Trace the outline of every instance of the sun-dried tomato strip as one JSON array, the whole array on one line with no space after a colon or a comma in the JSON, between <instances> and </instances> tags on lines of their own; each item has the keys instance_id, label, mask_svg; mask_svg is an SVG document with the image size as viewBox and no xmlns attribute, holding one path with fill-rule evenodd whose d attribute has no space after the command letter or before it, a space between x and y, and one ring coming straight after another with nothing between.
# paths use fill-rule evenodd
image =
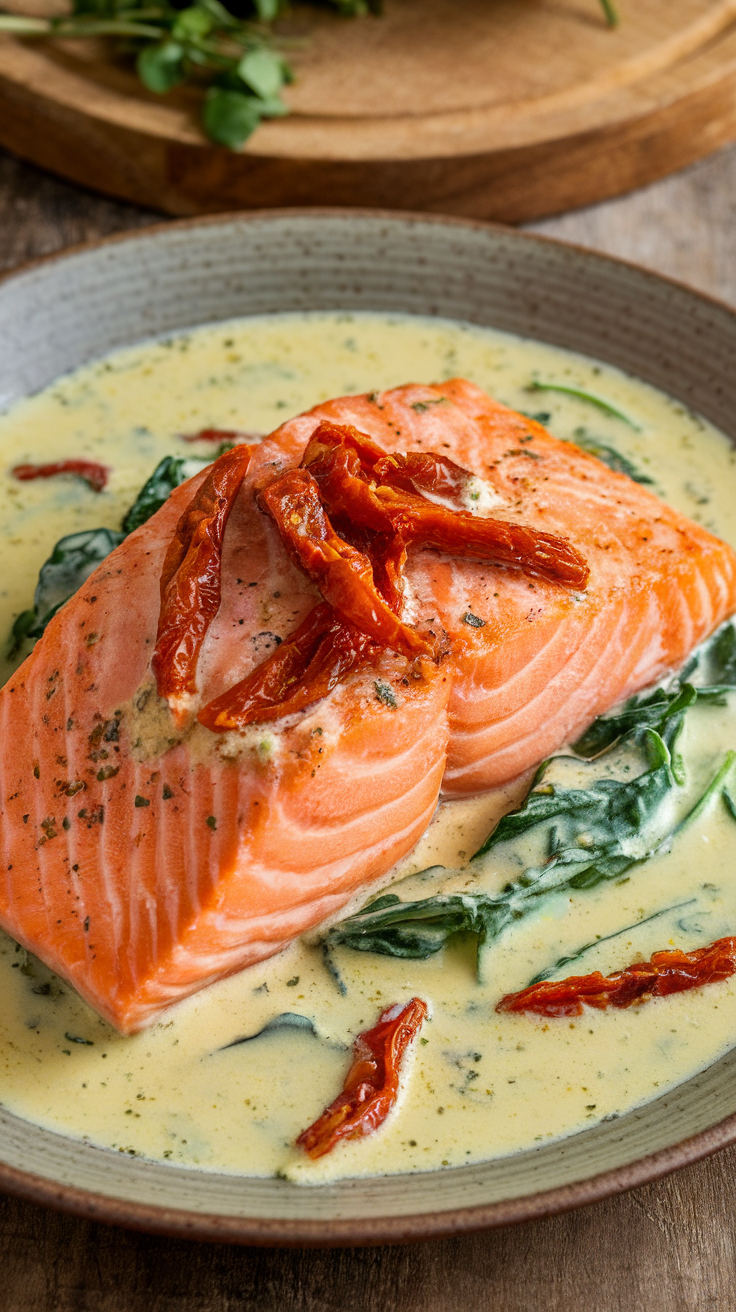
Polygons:
<instances>
[{"instance_id":1,"label":"sun-dried tomato strip","mask_svg":"<svg viewBox=\"0 0 736 1312\"><path fill-rule=\"evenodd\" d=\"M96 492L100 492L106 487L110 469L100 463L78 459L68 459L39 465L23 464L14 467L11 474L20 481L29 481L41 478L45 479L61 475L74 475L86 482L90 488Z\"/></svg>"},{"instance_id":2,"label":"sun-dried tomato strip","mask_svg":"<svg viewBox=\"0 0 736 1312\"><path fill-rule=\"evenodd\" d=\"M374 1028L358 1036L353 1047L353 1063L346 1078L343 1090L314 1123L300 1134L296 1142L313 1160L331 1151L340 1141L364 1137L376 1130L385 1120L395 1104L399 1091L402 1060L428 1014L427 1004L421 999L416 997L403 1007L398 1004L384 1012Z\"/></svg>"},{"instance_id":3,"label":"sun-dried tomato strip","mask_svg":"<svg viewBox=\"0 0 736 1312\"><path fill-rule=\"evenodd\" d=\"M426 452L386 455L376 463L373 469L373 476L377 481L413 494L437 496L456 503L459 508L463 508L462 499L474 477L472 473L441 454Z\"/></svg>"},{"instance_id":4,"label":"sun-dried tomato strip","mask_svg":"<svg viewBox=\"0 0 736 1312\"><path fill-rule=\"evenodd\" d=\"M161 605L156 645L152 661L159 695L166 698L175 698L196 692L196 667L203 641L220 605L221 557L225 526L248 466L252 449L246 445L239 445L219 456L179 520L164 561L161 578Z\"/></svg>"},{"instance_id":5,"label":"sun-dried tomato strip","mask_svg":"<svg viewBox=\"0 0 736 1312\"><path fill-rule=\"evenodd\" d=\"M461 503L462 495L474 475L444 455L432 452L387 453L375 443L350 425L337 425L324 420L312 434L302 462L318 479L320 468L327 470L334 455L340 448L348 449L356 458L357 463L352 466L354 472L376 483L385 483L408 492L423 495L428 493Z\"/></svg>"},{"instance_id":6,"label":"sun-dried tomato strip","mask_svg":"<svg viewBox=\"0 0 736 1312\"><path fill-rule=\"evenodd\" d=\"M213 732L225 732L243 728L252 723L262 723L304 710L324 697L374 649L370 639L338 618L330 605L324 601L312 610L299 628L246 677L204 708L197 719Z\"/></svg>"},{"instance_id":7,"label":"sun-dried tomato strip","mask_svg":"<svg viewBox=\"0 0 736 1312\"><path fill-rule=\"evenodd\" d=\"M277 476L259 495L259 503L273 518L294 561L313 579L325 599L329 601L340 618L353 625L376 643L410 657L429 653L429 645L413 629L402 623L378 591L370 557L347 542L336 533L323 508L317 483L308 470L298 469Z\"/></svg>"},{"instance_id":8,"label":"sun-dried tomato strip","mask_svg":"<svg viewBox=\"0 0 736 1312\"><path fill-rule=\"evenodd\" d=\"M544 981L502 998L495 1008L500 1012L530 1012L550 1017L582 1015L583 1004L600 1009L609 1007L626 1008L639 1001L654 997L661 997L725 980L736 973L736 937L724 937L705 947L688 953L678 950L664 950L653 954L650 961L633 964L606 978L599 971L586 976L572 976L560 981Z\"/></svg>"},{"instance_id":9,"label":"sun-dried tomato strip","mask_svg":"<svg viewBox=\"0 0 736 1312\"><path fill-rule=\"evenodd\" d=\"M566 539L518 524L494 518L475 516L467 512L456 512L388 488L379 487L376 495L391 517L398 533L406 544L436 549L461 558L483 560L493 564L518 568L525 574L570 587L585 589L589 576L589 568L586 561Z\"/></svg>"},{"instance_id":10,"label":"sun-dried tomato strip","mask_svg":"<svg viewBox=\"0 0 736 1312\"><path fill-rule=\"evenodd\" d=\"M415 480L435 481L435 486L459 491L461 474L472 475L439 456L432 475L433 460L420 456L388 457L369 440L350 428L324 423L313 433L302 462L313 476L329 514L371 531L398 536L404 544L430 547L458 556L518 568L529 574L571 587L584 588L590 575L586 560L566 539L498 518L478 516L431 502L417 492L405 490Z\"/></svg>"}]
</instances>

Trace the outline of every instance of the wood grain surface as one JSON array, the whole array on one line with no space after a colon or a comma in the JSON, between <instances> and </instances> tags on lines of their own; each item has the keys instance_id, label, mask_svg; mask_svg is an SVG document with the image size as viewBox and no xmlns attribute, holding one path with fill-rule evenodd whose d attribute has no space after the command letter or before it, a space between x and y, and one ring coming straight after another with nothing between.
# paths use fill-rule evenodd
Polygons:
<instances>
[{"instance_id":1,"label":"wood grain surface","mask_svg":"<svg viewBox=\"0 0 736 1312\"><path fill-rule=\"evenodd\" d=\"M292 114L263 122L241 152L229 152L205 140L198 124L202 91L188 85L160 97L142 89L129 62L115 60L105 42L71 41L48 43L0 37L0 143L27 159L97 190L180 215L289 204L359 205L428 210L516 222L609 197L663 176L736 139L736 0L620 0L622 23L609 29L595 0L463 0L463 23L457 23L457 0L387 0L385 16L347 23L316 10L293 13L283 34L297 79L284 93ZM8 0L12 10L47 13L54 0Z\"/></svg>"},{"instance_id":2,"label":"wood grain surface","mask_svg":"<svg viewBox=\"0 0 736 1312\"><path fill-rule=\"evenodd\" d=\"M658 1183L565 1216L483 1235L404 1248L320 1251L247 1250L174 1241L92 1225L7 1198L0 1198L0 1312L736 1312L736 1152L735 1148ZM538 225L536 230L640 262L736 304L736 148L634 195ZM74 243L145 224L158 216L93 196L0 154L0 266L5 268Z\"/></svg>"}]
</instances>

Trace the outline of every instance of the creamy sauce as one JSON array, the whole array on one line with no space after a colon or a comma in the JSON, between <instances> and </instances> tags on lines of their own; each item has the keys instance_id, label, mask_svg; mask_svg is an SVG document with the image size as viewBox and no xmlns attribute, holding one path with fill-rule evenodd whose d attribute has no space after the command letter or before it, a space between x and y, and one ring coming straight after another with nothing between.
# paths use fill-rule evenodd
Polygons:
<instances>
[{"instance_id":1,"label":"creamy sauce","mask_svg":"<svg viewBox=\"0 0 736 1312\"><path fill-rule=\"evenodd\" d=\"M736 825L718 799L673 845L672 850L591 891L552 896L489 949L484 983L476 981L474 941L458 940L427 961L406 961L338 948L334 956L347 990L343 997L325 968L320 948L303 943L182 1003L144 1033L124 1039L93 1013L68 987L5 936L0 936L0 1102L27 1119L122 1152L208 1169L265 1175L277 1172L308 1184L343 1176L429 1169L487 1159L568 1134L655 1097L712 1062L736 1042L736 979L619 1012L589 1012L570 1021L495 1014L496 1000L591 941L597 944L559 974L609 972L670 945L692 950L736 930ZM540 416L560 438L597 440L627 456L668 501L736 546L735 454L723 436L662 394L612 369L564 351L479 328L399 316L323 314L247 319L127 350L73 374L0 417L0 518L4 568L0 591L0 636L31 602L39 568L60 536L100 524L116 529L139 488L163 455L206 455L207 443L185 445L180 435L214 426L266 433L289 416L331 396L464 375L513 407ZM374 1024L382 1009L415 993L433 1006L407 1070L399 1106L379 1132L312 1164L292 1147L295 1137L339 1091L355 1034ZM497 891L519 868L518 855L499 849L471 868L466 864L500 814L523 796L529 781L480 798L444 804L417 848L395 871L401 898L426 897L440 891ZM683 743L690 779L677 804L684 811L736 740L736 697L726 707L700 706L689 712ZM17 463L69 457L100 460L113 470L106 490L98 495L71 478L20 484L6 473ZM626 414L636 428L569 395L528 389L533 378L592 392ZM308 1017L316 1030L282 1029L233 1047L285 1011ZM0 683L14 666L0 661ZM447 870L414 874L438 863Z\"/></svg>"}]
</instances>

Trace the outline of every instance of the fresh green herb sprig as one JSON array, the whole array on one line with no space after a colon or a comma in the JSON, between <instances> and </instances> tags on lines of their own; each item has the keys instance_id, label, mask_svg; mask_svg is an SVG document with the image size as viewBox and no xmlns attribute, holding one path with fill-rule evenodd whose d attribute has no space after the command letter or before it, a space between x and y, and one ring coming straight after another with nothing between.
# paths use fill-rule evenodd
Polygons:
<instances>
[{"instance_id":1,"label":"fresh green herb sprig","mask_svg":"<svg viewBox=\"0 0 736 1312\"><path fill-rule=\"evenodd\" d=\"M238 18L217 0L197 0L183 8L164 0L74 0L71 15L44 19L0 14L0 30L21 36L61 38L104 37L115 38L119 52L133 57L140 79L150 92L164 94L187 80L206 88L201 120L206 133L215 143L237 150L264 119L282 116L288 112L280 92L293 77L268 28L283 7L282 0L254 0L249 18Z\"/></svg>"},{"instance_id":2,"label":"fresh green herb sprig","mask_svg":"<svg viewBox=\"0 0 736 1312\"><path fill-rule=\"evenodd\" d=\"M0 13L0 32L31 38L107 37L116 41L116 52L134 58L140 80L152 92L163 95L185 81L198 84L206 90L201 120L205 133L215 143L237 151L264 119L279 117L289 113L280 92L293 78L272 26L288 7L288 0L245 0L237 16L217 0L199 0L178 6L168 0L74 0L70 15L46 18ZM362 17L381 14L381 0L321 0L343 17ZM619 19L610 0L599 0L609 27L615 27Z\"/></svg>"}]
</instances>

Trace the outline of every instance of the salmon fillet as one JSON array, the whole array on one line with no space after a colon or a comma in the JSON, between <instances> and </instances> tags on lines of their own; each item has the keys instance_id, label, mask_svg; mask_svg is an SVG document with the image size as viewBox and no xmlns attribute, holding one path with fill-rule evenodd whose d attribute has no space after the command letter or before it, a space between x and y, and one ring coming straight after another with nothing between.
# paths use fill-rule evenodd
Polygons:
<instances>
[{"instance_id":1,"label":"salmon fillet","mask_svg":"<svg viewBox=\"0 0 736 1312\"><path fill-rule=\"evenodd\" d=\"M96 1009L125 1033L141 1028L172 1003L214 980L264 958L333 914L410 850L432 817L441 786L454 795L489 788L535 764L617 700L680 664L691 649L736 608L736 557L729 548L634 483L497 403L466 381L335 400L291 421L256 449L224 532L221 601L198 658L198 696L177 721L157 694L151 667L159 612L159 580L174 529L206 473L180 487L157 514L122 543L53 619L32 654L0 693L0 850L5 874L0 889L0 921L8 932L67 978ZM320 594L290 560L275 525L254 503L265 477L298 465L309 438L323 419L352 424L389 452L431 450L447 455L477 475L478 510L566 537L585 555L592 573L580 594L507 569L418 549L408 556L405 619L448 634L452 652L439 664L382 652L305 713L217 736L195 721L196 711L249 674L313 610Z\"/></svg>"},{"instance_id":2,"label":"salmon fillet","mask_svg":"<svg viewBox=\"0 0 736 1312\"><path fill-rule=\"evenodd\" d=\"M443 786L446 795L468 794L499 786L540 762L615 703L681 666L689 652L736 609L736 555L727 545L661 501L652 492L575 447L552 438L541 425L505 407L464 379L434 386L410 385L387 392L332 400L284 424L273 437L297 457L322 419L355 426L388 451L436 451L447 455L483 480L481 511L568 538L584 555L592 572L585 591L578 594L520 573L423 551L410 556L406 573L417 619L436 617L448 634L452 649L453 679L449 705L450 746ZM469 614L484 622L482 628L463 620Z\"/></svg>"},{"instance_id":3,"label":"salmon fillet","mask_svg":"<svg viewBox=\"0 0 736 1312\"><path fill-rule=\"evenodd\" d=\"M414 846L434 813L446 757L449 675L430 661L408 678L408 661L387 651L374 666L347 679L328 700L276 732L258 725L238 743L216 737L195 723L182 734L156 695L149 668L159 610L159 574L176 523L204 474L181 486L156 515L121 544L49 624L44 637L0 694L0 845L4 875L0 890L0 920L7 931L73 984L92 1006L122 1031L135 1032L174 1002L212 981L263 959L335 912L361 887L383 875ZM320 598L288 560L275 529L253 505L253 485L281 452L266 442L257 450L229 521L223 558L221 606L202 653L199 680L209 697L262 660L278 634L288 633Z\"/></svg>"}]
</instances>

